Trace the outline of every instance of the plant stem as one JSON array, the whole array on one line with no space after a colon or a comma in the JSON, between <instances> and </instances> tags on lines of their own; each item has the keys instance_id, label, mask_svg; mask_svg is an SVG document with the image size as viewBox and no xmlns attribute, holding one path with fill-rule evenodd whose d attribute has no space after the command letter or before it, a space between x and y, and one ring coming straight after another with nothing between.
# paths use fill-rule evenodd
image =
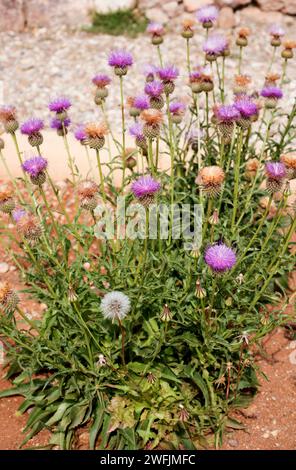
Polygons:
<instances>
[{"instance_id":1,"label":"plant stem","mask_svg":"<svg viewBox=\"0 0 296 470\"><path fill-rule=\"evenodd\" d=\"M122 192L124 188L125 174L126 168L124 159L125 159L126 148L125 133L126 132L125 125L125 113L124 104L123 83L123 78L124 77L120 76L120 90L121 108L122 128L122 155L124 163L123 165L122 182Z\"/></svg>"},{"instance_id":2,"label":"plant stem","mask_svg":"<svg viewBox=\"0 0 296 470\"><path fill-rule=\"evenodd\" d=\"M188 74L192 73L191 72L190 54L190 40L188 37L186 40L186 50L187 64Z\"/></svg>"},{"instance_id":3,"label":"plant stem","mask_svg":"<svg viewBox=\"0 0 296 470\"><path fill-rule=\"evenodd\" d=\"M125 362L125 330L120 319L118 317L118 321L121 332L122 340L121 352L122 356L122 363L124 367L126 363Z\"/></svg>"},{"instance_id":4,"label":"plant stem","mask_svg":"<svg viewBox=\"0 0 296 470\"><path fill-rule=\"evenodd\" d=\"M233 209L232 216L231 229L232 233L234 232L236 215L237 212L238 200L239 185L240 169L241 157L243 141L243 133L242 129L238 129L239 134L238 139L238 145L236 155L235 169L234 172L235 172L234 177L235 178L234 185L234 194Z\"/></svg>"},{"instance_id":5,"label":"plant stem","mask_svg":"<svg viewBox=\"0 0 296 470\"><path fill-rule=\"evenodd\" d=\"M243 48L241 45L239 48L239 54L238 69L238 75L242 74L241 73L242 58L242 54Z\"/></svg>"},{"instance_id":6,"label":"plant stem","mask_svg":"<svg viewBox=\"0 0 296 470\"><path fill-rule=\"evenodd\" d=\"M99 174L100 178L100 182L101 192L103 199L103 200L106 205L106 195L105 191L103 175L102 168L101 164L100 157L99 149L96 149L96 155L98 166ZM124 166L125 168L125 163Z\"/></svg>"},{"instance_id":7,"label":"plant stem","mask_svg":"<svg viewBox=\"0 0 296 470\"><path fill-rule=\"evenodd\" d=\"M163 63L162 56L161 52L160 45L157 45L157 49L159 60L161 67L163 67Z\"/></svg>"},{"instance_id":8,"label":"plant stem","mask_svg":"<svg viewBox=\"0 0 296 470\"><path fill-rule=\"evenodd\" d=\"M40 333L39 329L36 326L34 322L29 319L21 309L20 309L17 305L16 310L23 320L24 320L35 330L39 333Z\"/></svg>"}]
</instances>

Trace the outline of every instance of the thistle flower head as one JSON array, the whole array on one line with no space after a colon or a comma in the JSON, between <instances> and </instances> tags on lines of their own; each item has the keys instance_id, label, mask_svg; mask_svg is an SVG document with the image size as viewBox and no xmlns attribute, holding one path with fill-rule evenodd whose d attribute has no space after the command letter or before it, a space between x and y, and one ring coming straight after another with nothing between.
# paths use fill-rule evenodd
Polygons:
<instances>
[{"instance_id":1,"label":"thistle flower head","mask_svg":"<svg viewBox=\"0 0 296 470\"><path fill-rule=\"evenodd\" d=\"M292 152L287 154L282 154L280 158L281 162L287 167L285 168L296 170L296 152Z\"/></svg>"},{"instance_id":2,"label":"thistle flower head","mask_svg":"<svg viewBox=\"0 0 296 470\"><path fill-rule=\"evenodd\" d=\"M143 131L143 126L141 123L137 123L135 124L129 128L130 135L137 138L141 139L145 139Z\"/></svg>"},{"instance_id":3,"label":"thistle flower head","mask_svg":"<svg viewBox=\"0 0 296 470\"><path fill-rule=\"evenodd\" d=\"M54 118L51 121L51 125L50 123L51 128L56 130L61 131L65 128L66 129L70 126L71 122L70 118L66 118L65 120L61 121L60 119Z\"/></svg>"},{"instance_id":4,"label":"thistle flower head","mask_svg":"<svg viewBox=\"0 0 296 470\"><path fill-rule=\"evenodd\" d=\"M150 22L152 23L149 23L146 30L148 34L152 35L153 36L162 36L165 34L165 30L163 25L159 23L155 22Z\"/></svg>"},{"instance_id":5,"label":"thistle flower head","mask_svg":"<svg viewBox=\"0 0 296 470\"><path fill-rule=\"evenodd\" d=\"M154 98L159 98L162 93L163 93L164 89L162 82L155 80L154 81L146 83L145 88L144 90L147 95Z\"/></svg>"},{"instance_id":6,"label":"thistle flower head","mask_svg":"<svg viewBox=\"0 0 296 470\"><path fill-rule=\"evenodd\" d=\"M1 186L0 188L0 202L4 202L13 197L14 193L12 189L13 188L6 187L2 188Z\"/></svg>"},{"instance_id":7,"label":"thistle flower head","mask_svg":"<svg viewBox=\"0 0 296 470\"><path fill-rule=\"evenodd\" d=\"M183 115L186 109L186 105L183 102L175 101L171 103L170 102L169 109L170 113L174 115Z\"/></svg>"},{"instance_id":8,"label":"thistle flower head","mask_svg":"<svg viewBox=\"0 0 296 470\"><path fill-rule=\"evenodd\" d=\"M108 132L108 128L106 124L107 123L93 123L95 122L86 124L84 129L86 134L87 138L101 138L105 136Z\"/></svg>"},{"instance_id":9,"label":"thistle flower head","mask_svg":"<svg viewBox=\"0 0 296 470\"><path fill-rule=\"evenodd\" d=\"M277 100L283 97L283 93L281 89L279 87L273 86L266 86L268 87L264 87L261 91L261 96L263 97L272 99Z\"/></svg>"},{"instance_id":10,"label":"thistle flower head","mask_svg":"<svg viewBox=\"0 0 296 470\"><path fill-rule=\"evenodd\" d=\"M223 243L209 246L206 250L205 255L205 261L208 266L214 271L218 273L222 273L227 271L231 269L235 265L236 261L236 254L233 250Z\"/></svg>"},{"instance_id":11,"label":"thistle flower head","mask_svg":"<svg viewBox=\"0 0 296 470\"><path fill-rule=\"evenodd\" d=\"M145 110L149 108L149 100L146 95L138 95L140 96L136 96L133 100L133 107L141 111Z\"/></svg>"},{"instance_id":12,"label":"thistle flower head","mask_svg":"<svg viewBox=\"0 0 296 470\"><path fill-rule=\"evenodd\" d=\"M17 229L19 233L31 242L35 242L37 240L42 236L43 230L42 226L40 225L38 221L32 214L28 213L25 214L25 215L19 218L16 222Z\"/></svg>"},{"instance_id":13,"label":"thistle flower head","mask_svg":"<svg viewBox=\"0 0 296 470\"><path fill-rule=\"evenodd\" d=\"M21 218L26 216L27 214L27 212L23 209L19 207L18 207L14 209L12 213L12 217L13 219L16 223L20 221Z\"/></svg>"},{"instance_id":14,"label":"thistle flower head","mask_svg":"<svg viewBox=\"0 0 296 470\"><path fill-rule=\"evenodd\" d=\"M140 199L147 196L152 196L160 190L161 186L161 184L156 180L150 176L143 176L134 181L131 188L131 189L136 198Z\"/></svg>"},{"instance_id":15,"label":"thistle flower head","mask_svg":"<svg viewBox=\"0 0 296 470\"><path fill-rule=\"evenodd\" d=\"M218 18L219 14L219 10L213 5L206 5L208 6L204 6L197 10L197 20L202 24L210 23L214 23Z\"/></svg>"},{"instance_id":16,"label":"thistle flower head","mask_svg":"<svg viewBox=\"0 0 296 470\"><path fill-rule=\"evenodd\" d=\"M162 123L163 121L163 115L160 110L154 109L150 109L148 110L144 110L141 114L140 116L142 120L146 123L150 125L158 125Z\"/></svg>"},{"instance_id":17,"label":"thistle flower head","mask_svg":"<svg viewBox=\"0 0 296 470\"><path fill-rule=\"evenodd\" d=\"M272 161L274 162L267 162L265 165L265 170L266 174L269 179L277 180L281 180L286 177L286 169L285 165L281 162L276 162Z\"/></svg>"},{"instance_id":18,"label":"thistle flower head","mask_svg":"<svg viewBox=\"0 0 296 470\"><path fill-rule=\"evenodd\" d=\"M265 77L265 86L274 86L276 83L281 77L278 73L268 73Z\"/></svg>"},{"instance_id":19,"label":"thistle flower head","mask_svg":"<svg viewBox=\"0 0 296 470\"><path fill-rule=\"evenodd\" d=\"M111 82L111 78L106 74L98 74L93 77L92 82L95 85L99 88L103 88L110 84Z\"/></svg>"},{"instance_id":20,"label":"thistle flower head","mask_svg":"<svg viewBox=\"0 0 296 470\"><path fill-rule=\"evenodd\" d=\"M215 197L220 193L222 184L225 178L225 174L222 168L218 166L214 165L215 166L208 166L201 169L196 179L196 183L200 185L206 194L210 197Z\"/></svg>"},{"instance_id":21,"label":"thistle flower head","mask_svg":"<svg viewBox=\"0 0 296 470\"><path fill-rule=\"evenodd\" d=\"M183 18L182 25L184 30L187 31L193 31L193 29L196 23L194 19L194 18L189 17L184 19Z\"/></svg>"},{"instance_id":22,"label":"thistle flower head","mask_svg":"<svg viewBox=\"0 0 296 470\"><path fill-rule=\"evenodd\" d=\"M216 34L211 36L207 39L203 45L203 51L207 54L211 56L218 56L222 54L227 48L228 47L228 43L227 38L221 35Z\"/></svg>"},{"instance_id":23,"label":"thistle flower head","mask_svg":"<svg viewBox=\"0 0 296 470\"><path fill-rule=\"evenodd\" d=\"M179 70L173 65L167 65L163 67L158 69L157 72L158 75L160 79L161 80L165 82L168 81L174 81L179 75Z\"/></svg>"},{"instance_id":24,"label":"thistle flower head","mask_svg":"<svg viewBox=\"0 0 296 470\"><path fill-rule=\"evenodd\" d=\"M287 40L283 42L283 45L284 49L291 50L296 48L296 41L292 40Z\"/></svg>"},{"instance_id":25,"label":"thistle flower head","mask_svg":"<svg viewBox=\"0 0 296 470\"><path fill-rule=\"evenodd\" d=\"M16 120L16 109L14 106L10 105L4 105L0 107L0 121L4 123L9 122L7 121L12 121Z\"/></svg>"},{"instance_id":26,"label":"thistle flower head","mask_svg":"<svg viewBox=\"0 0 296 470\"><path fill-rule=\"evenodd\" d=\"M189 82L192 83L200 82L202 77L202 73L201 70L194 70L196 71L192 71L189 75Z\"/></svg>"},{"instance_id":27,"label":"thistle flower head","mask_svg":"<svg viewBox=\"0 0 296 470\"><path fill-rule=\"evenodd\" d=\"M274 24L270 26L269 30L269 34L274 37L279 38L285 35L285 31L281 26L277 24Z\"/></svg>"},{"instance_id":28,"label":"thistle flower head","mask_svg":"<svg viewBox=\"0 0 296 470\"><path fill-rule=\"evenodd\" d=\"M98 186L94 181L90 180L85 180L81 182L80 182L77 189L78 195L82 197L83 198L91 198L98 194L99 190Z\"/></svg>"},{"instance_id":29,"label":"thistle flower head","mask_svg":"<svg viewBox=\"0 0 296 470\"><path fill-rule=\"evenodd\" d=\"M1 281L0 286L0 305L4 312L8 314L13 313L17 306L19 302L19 298L15 292L11 287L8 282L7 282L2 283Z\"/></svg>"},{"instance_id":30,"label":"thistle flower head","mask_svg":"<svg viewBox=\"0 0 296 470\"><path fill-rule=\"evenodd\" d=\"M103 298L101 302L101 311L105 319L109 319L113 321L120 320L124 319L129 312L131 307L129 297L121 292L117 291L112 291L114 292L107 293Z\"/></svg>"},{"instance_id":31,"label":"thistle flower head","mask_svg":"<svg viewBox=\"0 0 296 470\"><path fill-rule=\"evenodd\" d=\"M26 135L31 136L39 132L44 128L44 124L43 120L36 118L31 118L22 124L20 128L22 134Z\"/></svg>"},{"instance_id":32,"label":"thistle flower head","mask_svg":"<svg viewBox=\"0 0 296 470\"><path fill-rule=\"evenodd\" d=\"M248 75L236 75L234 78L234 80L235 84L241 86L245 87L251 83L251 77Z\"/></svg>"},{"instance_id":33,"label":"thistle flower head","mask_svg":"<svg viewBox=\"0 0 296 470\"><path fill-rule=\"evenodd\" d=\"M22 165L23 170L31 176L33 177L37 177L46 170L48 163L46 159L45 159L41 156L36 156L29 159L25 160L23 164Z\"/></svg>"},{"instance_id":34,"label":"thistle flower head","mask_svg":"<svg viewBox=\"0 0 296 470\"><path fill-rule=\"evenodd\" d=\"M248 38L251 32L249 28L245 27L243 27L238 30L238 35L240 38L244 38L244 39Z\"/></svg>"},{"instance_id":35,"label":"thistle flower head","mask_svg":"<svg viewBox=\"0 0 296 470\"><path fill-rule=\"evenodd\" d=\"M147 81L153 81L155 76L157 73L157 67L151 64L146 64L143 69L144 76L145 76Z\"/></svg>"},{"instance_id":36,"label":"thistle flower head","mask_svg":"<svg viewBox=\"0 0 296 470\"><path fill-rule=\"evenodd\" d=\"M236 121L240 117L240 113L236 107L236 106L232 104L233 105L219 105L219 106L215 108L215 114L219 121L221 122L232 123Z\"/></svg>"},{"instance_id":37,"label":"thistle flower head","mask_svg":"<svg viewBox=\"0 0 296 470\"><path fill-rule=\"evenodd\" d=\"M257 104L253 101L247 96L243 95L238 97L235 101L234 105L235 107L239 112L242 117L248 119L258 114L259 110Z\"/></svg>"},{"instance_id":38,"label":"thistle flower head","mask_svg":"<svg viewBox=\"0 0 296 470\"><path fill-rule=\"evenodd\" d=\"M113 51L109 54L108 63L111 67L122 68L124 69L130 66L132 66L133 62L133 60L132 55L128 52L124 50L116 50L118 51Z\"/></svg>"},{"instance_id":39,"label":"thistle flower head","mask_svg":"<svg viewBox=\"0 0 296 470\"><path fill-rule=\"evenodd\" d=\"M74 135L77 140L81 142L87 139L87 135L85 131L85 127L83 125L79 125L75 131Z\"/></svg>"},{"instance_id":40,"label":"thistle flower head","mask_svg":"<svg viewBox=\"0 0 296 470\"><path fill-rule=\"evenodd\" d=\"M60 113L67 110L71 107L71 102L68 98L64 97L59 97L50 102L48 106L50 111L58 113Z\"/></svg>"}]
</instances>

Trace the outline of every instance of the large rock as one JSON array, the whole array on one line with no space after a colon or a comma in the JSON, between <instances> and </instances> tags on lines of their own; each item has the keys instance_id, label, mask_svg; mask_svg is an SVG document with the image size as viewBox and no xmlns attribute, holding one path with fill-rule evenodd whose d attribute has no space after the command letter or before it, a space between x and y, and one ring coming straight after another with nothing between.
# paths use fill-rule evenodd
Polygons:
<instances>
[{"instance_id":1,"label":"large rock","mask_svg":"<svg viewBox=\"0 0 296 470\"><path fill-rule=\"evenodd\" d=\"M93 3L94 9L99 13L105 14L106 13L111 12L115 12L119 10L124 10L133 9L135 8L137 4L137 0L94 0Z\"/></svg>"},{"instance_id":2,"label":"large rock","mask_svg":"<svg viewBox=\"0 0 296 470\"><path fill-rule=\"evenodd\" d=\"M178 14L179 6L178 2L176 1L169 1L171 2L164 3L162 4L162 8L164 12L168 15L169 18L173 18L174 17Z\"/></svg>"},{"instance_id":3,"label":"large rock","mask_svg":"<svg viewBox=\"0 0 296 470\"><path fill-rule=\"evenodd\" d=\"M23 7L23 0L0 0L0 31L9 31L11 30L16 31L23 31L25 24L25 19Z\"/></svg>"},{"instance_id":4,"label":"large rock","mask_svg":"<svg viewBox=\"0 0 296 470\"><path fill-rule=\"evenodd\" d=\"M228 29L233 28L236 24L236 19L232 8L228 7L223 7L220 11L218 23L219 27L223 29Z\"/></svg>"},{"instance_id":5,"label":"large rock","mask_svg":"<svg viewBox=\"0 0 296 470\"><path fill-rule=\"evenodd\" d=\"M281 11L285 13L296 15L296 0L257 0L257 2L261 9L265 11Z\"/></svg>"},{"instance_id":6,"label":"large rock","mask_svg":"<svg viewBox=\"0 0 296 470\"><path fill-rule=\"evenodd\" d=\"M189 12L193 12L197 11L200 7L207 5L211 3L214 3L214 1L211 2L211 0L183 0L185 11Z\"/></svg>"},{"instance_id":7,"label":"large rock","mask_svg":"<svg viewBox=\"0 0 296 470\"><path fill-rule=\"evenodd\" d=\"M251 25L253 21L254 23L269 24L276 23L283 24L283 16L280 12L270 11L271 12L261 11L258 7L249 6L236 13L237 15L243 25Z\"/></svg>"},{"instance_id":8,"label":"large rock","mask_svg":"<svg viewBox=\"0 0 296 470\"><path fill-rule=\"evenodd\" d=\"M93 5L92 0L62 0L64 1L56 0L23 0L25 9L26 23L29 28L51 27L56 26L68 26L79 27L88 20L88 15Z\"/></svg>"},{"instance_id":9,"label":"large rock","mask_svg":"<svg viewBox=\"0 0 296 470\"><path fill-rule=\"evenodd\" d=\"M155 8L157 7L146 10L145 13L146 17L152 22L157 22L163 24L167 23L169 19L168 15L160 8Z\"/></svg>"},{"instance_id":10,"label":"large rock","mask_svg":"<svg viewBox=\"0 0 296 470\"><path fill-rule=\"evenodd\" d=\"M251 0L216 0L215 2L218 6L223 7L227 6L233 8L235 8L248 5L249 4L253 1Z\"/></svg>"}]
</instances>

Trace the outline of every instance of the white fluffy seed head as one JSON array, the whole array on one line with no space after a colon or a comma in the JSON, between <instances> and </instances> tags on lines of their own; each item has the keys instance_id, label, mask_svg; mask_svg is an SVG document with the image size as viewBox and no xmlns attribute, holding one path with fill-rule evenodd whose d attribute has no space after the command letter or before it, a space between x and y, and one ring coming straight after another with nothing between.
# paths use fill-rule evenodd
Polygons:
<instances>
[{"instance_id":1,"label":"white fluffy seed head","mask_svg":"<svg viewBox=\"0 0 296 470\"><path fill-rule=\"evenodd\" d=\"M113 321L117 319L121 320L127 315L130 310L131 305L128 296L127 296L121 292L117 291L113 291L105 295L101 302L101 310L104 318L113 320Z\"/></svg>"}]
</instances>

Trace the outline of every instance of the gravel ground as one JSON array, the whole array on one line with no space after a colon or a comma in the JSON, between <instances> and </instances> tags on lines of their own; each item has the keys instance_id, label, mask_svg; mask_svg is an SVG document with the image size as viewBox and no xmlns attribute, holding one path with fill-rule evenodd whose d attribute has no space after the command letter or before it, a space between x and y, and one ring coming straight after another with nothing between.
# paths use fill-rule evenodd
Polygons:
<instances>
[{"instance_id":1,"label":"gravel ground","mask_svg":"<svg viewBox=\"0 0 296 470\"><path fill-rule=\"evenodd\" d=\"M143 92L143 65L150 63L158 64L157 49L150 45L150 39L146 36L130 39L126 37L112 37L105 35L94 35L80 31L73 33L61 30L50 31L44 28L30 33L0 33L1 48L0 55L0 67L3 89L3 102L16 105L19 111L20 121L35 114L48 120L47 102L58 94L65 94L73 100L71 116L74 123L93 120L97 111L93 103L91 79L94 74L100 72L110 72L107 62L108 52L113 48L128 49L134 56L135 64L125 79L125 96ZM249 47L244 51L243 72L252 75L254 83L252 87L259 89L262 85L271 55L271 48L268 35L262 26L253 29ZM162 51L165 62L176 64L180 69L181 74L175 95L186 100L189 90L186 84L186 55L185 40L178 35L170 33L166 36ZM118 78L114 78L115 83L111 86L107 106L111 121L115 126L120 123ZM285 100L282 104L292 103L296 94L296 60L290 60L288 68L289 81L285 86ZM197 33L192 41L191 58L193 65L204 62L201 47L203 36ZM232 46L232 56L227 59L227 69L226 76L229 86L237 68L237 46ZM286 27L287 37L293 37L294 25ZM278 52L277 63L272 71L281 71L281 62Z\"/></svg>"}]
</instances>

